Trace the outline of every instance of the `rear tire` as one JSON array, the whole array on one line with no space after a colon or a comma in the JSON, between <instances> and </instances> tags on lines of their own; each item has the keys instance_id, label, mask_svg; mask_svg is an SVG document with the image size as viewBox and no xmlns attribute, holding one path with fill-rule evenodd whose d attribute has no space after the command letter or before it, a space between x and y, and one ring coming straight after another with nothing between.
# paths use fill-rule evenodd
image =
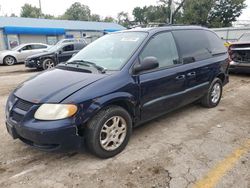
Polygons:
<instances>
[{"instance_id":1,"label":"rear tire","mask_svg":"<svg viewBox=\"0 0 250 188\"><path fill-rule=\"evenodd\" d=\"M55 67L55 63L52 59L48 58L44 60L42 66L44 71L45 70L50 69Z\"/></svg>"},{"instance_id":2,"label":"rear tire","mask_svg":"<svg viewBox=\"0 0 250 188\"><path fill-rule=\"evenodd\" d=\"M17 61L16 60L13 56L6 56L3 61L5 65L11 66L15 64L16 64Z\"/></svg>"},{"instance_id":3,"label":"rear tire","mask_svg":"<svg viewBox=\"0 0 250 188\"><path fill-rule=\"evenodd\" d=\"M215 78L210 85L210 86L206 94L201 98L201 102L202 106L209 108L213 108L217 106L219 103L221 99L222 95L223 88L222 86L222 82L219 78Z\"/></svg>"},{"instance_id":4,"label":"rear tire","mask_svg":"<svg viewBox=\"0 0 250 188\"><path fill-rule=\"evenodd\" d=\"M109 106L102 110L97 114L88 122L87 127L85 131L86 144L91 153L101 158L107 158L112 157L116 155L122 151L126 146L129 140L130 136L132 132L132 120L130 114L124 109L118 106Z\"/></svg>"}]
</instances>

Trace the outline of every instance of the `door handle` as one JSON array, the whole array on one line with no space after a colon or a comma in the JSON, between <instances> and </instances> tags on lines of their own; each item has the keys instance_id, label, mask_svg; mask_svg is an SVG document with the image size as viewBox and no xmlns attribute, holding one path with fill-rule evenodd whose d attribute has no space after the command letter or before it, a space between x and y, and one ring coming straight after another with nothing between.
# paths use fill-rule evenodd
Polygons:
<instances>
[{"instance_id":1,"label":"door handle","mask_svg":"<svg viewBox=\"0 0 250 188\"><path fill-rule=\"evenodd\" d=\"M188 77L192 77L196 75L196 72L191 72L187 74Z\"/></svg>"},{"instance_id":2,"label":"door handle","mask_svg":"<svg viewBox=\"0 0 250 188\"><path fill-rule=\"evenodd\" d=\"M181 80L185 79L185 75L180 75L176 77L176 80Z\"/></svg>"}]
</instances>

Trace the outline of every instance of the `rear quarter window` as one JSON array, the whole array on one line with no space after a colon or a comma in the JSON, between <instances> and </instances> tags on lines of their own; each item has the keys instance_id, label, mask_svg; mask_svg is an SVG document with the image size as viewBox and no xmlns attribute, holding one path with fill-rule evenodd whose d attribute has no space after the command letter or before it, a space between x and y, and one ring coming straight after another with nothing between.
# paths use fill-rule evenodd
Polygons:
<instances>
[{"instance_id":1,"label":"rear quarter window","mask_svg":"<svg viewBox=\"0 0 250 188\"><path fill-rule=\"evenodd\" d=\"M226 47L224 46L223 42L216 34L211 31L206 30L205 32L208 39L210 48L209 48L212 54L213 55L217 55L222 53L226 53L227 51Z\"/></svg>"},{"instance_id":2,"label":"rear quarter window","mask_svg":"<svg viewBox=\"0 0 250 188\"><path fill-rule=\"evenodd\" d=\"M172 32L178 45L181 57L184 64L187 63L192 63L192 62L204 60L212 57L212 55L210 49L210 44L204 30L177 30Z\"/></svg>"}]
</instances>

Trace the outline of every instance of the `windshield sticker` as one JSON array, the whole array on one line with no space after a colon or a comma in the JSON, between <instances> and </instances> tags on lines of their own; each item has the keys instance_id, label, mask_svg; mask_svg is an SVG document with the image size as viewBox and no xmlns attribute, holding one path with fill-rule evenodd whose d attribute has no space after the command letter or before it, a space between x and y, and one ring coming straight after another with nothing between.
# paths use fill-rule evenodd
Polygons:
<instances>
[{"instance_id":1,"label":"windshield sticker","mask_svg":"<svg viewBox=\"0 0 250 188\"><path fill-rule=\"evenodd\" d=\"M130 38L127 37L125 37L121 39L121 41L128 42L136 42L140 39L137 37L138 38L134 38L128 37Z\"/></svg>"}]
</instances>

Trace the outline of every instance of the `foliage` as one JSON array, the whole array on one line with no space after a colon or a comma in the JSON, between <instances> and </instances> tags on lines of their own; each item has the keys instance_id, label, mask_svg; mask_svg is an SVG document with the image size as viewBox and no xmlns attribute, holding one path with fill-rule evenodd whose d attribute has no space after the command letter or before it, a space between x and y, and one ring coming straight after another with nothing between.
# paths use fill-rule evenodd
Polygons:
<instances>
[{"instance_id":1,"label":"foliage","mask_svg":"<svg viewBox=\"0 0 250 188\"><path fill-rule=\"evenodd\" d=\"M100 22L101 20L100 15L96 14L92 14L90 18L91 22L92 21Z\"/></svg>"},{"instance_id":2,"label":"foliage","mask_svg":"<svg viewBox=\"0 0 250 188\"><path fill-rule=\"evenodd\" d=\"M91 12L88 6L82 4L78 2L73 3L70 7L69 7L61 18L63 19L70 20L78 20L87 21L91 19Z\"/></svg>"},{"instance_id":3,"label":"foliage","mask_svg":"<svg viewBox=\"0 0 250 188\"><path fill-rule=\"evenodd\" d=\"M185 24L192 24L206 26L208 25L208 18L211 8L212 10L213 4L213 0L187 0L184 4L183 9L182 22Z\"/></svg>"},{"instance_id":4,"label":"foliage","mask_svg":"<svg viewBox=\"0 0 250 188\"><path fill-rule=\"evenodd\" d=\"M245 7L246 9L245 0L215 0L214 5L210 13L210 15L208 19L209 25L211 27L228 27L232 26L232 22L236 21L236 20L242 13L242 11Z\"/></svg>"},{"instance_id":5,"label":"foliage","mask_svg":"<svg viewBox=\"0 0 250 188\"><path fill-rule=\"evenodd\" d=\"M42 16L41 11L40 9L36 7L29 4L24 4L21 8L21 12L20 16L22 17L37 18L41 17Z\"/></svg>"},{"instance_id":6,"label":"foliage","mask_svg":"<svg viewBox=\"0 0 250 188\"><path fill-rule=\"evenodd\" d=\"M122 12L124 11L120 12L117 14L118 25L119 24L127 28L131 25L129 20L128 13L126 12Z\"/></svg>"},{"instance_id":7,"label":"foliage","mask_svg":"<svg viewBox=\"0 0 250 188\"><path fill-rule=\"evenodd\" d=\"M106 22L111 22L115 23L117 21L112 17L108 16L104 18L103 21Z\"/></svg>"}]
</instances>

